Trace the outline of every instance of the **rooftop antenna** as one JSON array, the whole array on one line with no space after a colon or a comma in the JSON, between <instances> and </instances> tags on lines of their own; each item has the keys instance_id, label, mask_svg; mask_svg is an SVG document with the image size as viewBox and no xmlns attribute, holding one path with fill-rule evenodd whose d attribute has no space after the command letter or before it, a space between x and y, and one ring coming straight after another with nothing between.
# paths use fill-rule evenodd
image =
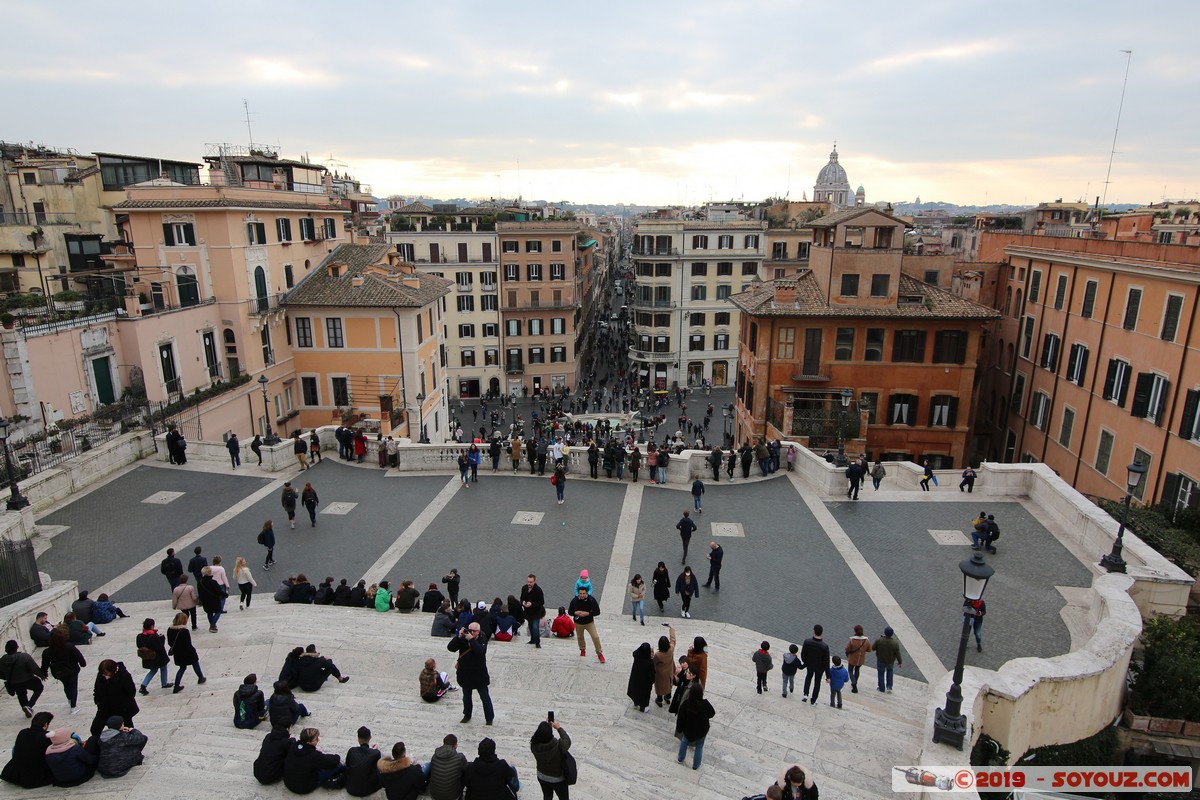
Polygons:
<instances>
[{"instance_id":1,"label":"rooftop antenna","mask_svg":"<svg viewBox=\"0 0 1200 800\"><path fill-rule=\"evenodd\" d=\"M1112 147L1102 195L1101 200L1101 207L1105 207L1106 203L1106 197L1110 181L1112 165L1116 150L1115 150L1119 129L1119 125L1123 109L1123 104L1131 61L1132 50L1123 50L1119 51L1127 54L1127 62L1119 105Z\"/></svg>"},{"instance_id":2,"label":"rooftop antenna","mask_svg":"<svg viewBox=\"0 0 1200 800\"><path fill-rule=\"evenodd\" d=\"M251 126L251 113L248 108L248 100L244 98L243 103L248 133L248 144L253 145L254 139Z\"/></svg>"}]
</instances>

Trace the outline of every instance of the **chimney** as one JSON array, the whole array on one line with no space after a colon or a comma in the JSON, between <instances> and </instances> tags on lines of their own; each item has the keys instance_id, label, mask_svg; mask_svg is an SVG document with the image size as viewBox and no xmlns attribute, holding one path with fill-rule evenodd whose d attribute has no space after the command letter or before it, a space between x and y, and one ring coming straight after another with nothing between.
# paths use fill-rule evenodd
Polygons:
<instances>
[{"instance_id":1,"label":"chimney","mask_svg":"<svg viewBox=\"0 0 1200 800\"><path fill-rule=\"evenodd\" d=\"M796 280L786 279L778 279L773 283L774 293L774 303L778 305L794 305L796 300L797 284Z\"/></svg>"},{"instance_id":2,"label":"chimney","mask_svg":"<svg viewBox=\"0 0 1200 800\"><path fill-rule=\"evenodd\" d=\"M352 277L352 287L362 287L365 282L365 278L360 275Z\"/></svg>"}]
</instances>

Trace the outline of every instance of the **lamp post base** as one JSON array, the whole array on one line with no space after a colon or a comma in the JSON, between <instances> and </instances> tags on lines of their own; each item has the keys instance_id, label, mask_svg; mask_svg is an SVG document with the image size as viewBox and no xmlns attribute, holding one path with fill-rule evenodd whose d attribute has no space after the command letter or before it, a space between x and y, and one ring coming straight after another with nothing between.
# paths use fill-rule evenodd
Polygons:
<instances>
[{"instance_id":1,"label":"lamp post base","mask_svg":"<svg viewBox=\"0 0 1200 800\"><path fill-rule=\"evenodd\" d=\"M941 708L935 710L934 727L932 741L936 743L944 743L952 746L961 751L963 749L966 732L966 716L961 714L955 715L949 714Z\"/></svg>"},{"instance_id":2,"label":"lamp post base","mask_svg":"<svg viewBox=\"0 0 1200 800\"><path fill-rule=\"evenodd\" d=\"M7 501L6 506L7 510L14 511L18 511L27 507L30 505L30 501L22 495L18 494L15 494Z\"/></svg>"},{"instance_id":3,"label":"lamp post base","mask_svg":"<svg viewBox=\"0 0 1200 800\"><path fill-rule=\"evenodd\" d=\"M1108 573L1127 573L1126 564L1121 555L1115 551L1105 555L1100 559L1100 564Z\"/></svg>"}]
</instances>

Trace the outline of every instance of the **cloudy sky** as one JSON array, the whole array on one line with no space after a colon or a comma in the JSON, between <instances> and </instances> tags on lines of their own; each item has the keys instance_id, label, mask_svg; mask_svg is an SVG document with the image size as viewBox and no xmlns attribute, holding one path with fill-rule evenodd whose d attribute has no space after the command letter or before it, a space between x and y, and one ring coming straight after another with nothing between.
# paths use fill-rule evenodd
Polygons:
<instances>
[{"instance_id":1,"label":"cloudy sky","mask_svg":"<svg viewBox=\"0 0 1200 800\"><path fill-rule=\"evenodd\" d=\"M1200 47L1196 43L1200 4L1191 0L1153 7L1103 0L1082 4L921 0L914 2L702 2L419 3L215 2L181 4L133 0L106 7L69 0L53 4L0 0L7 31L0 54L0 138L65 147L199 160L206 142L247 142L242 100L249 102L254 140L349 169L381 196L390 194L480 198L501 195L553 201L662 204L808 193L835 140L853 186L864 184L869 201L935 200L971 204L1093 198L1103 192L1126 63L1125 48L1133 52L1108 201L1147 202L1200 195Z\"/></svg>"}]
</instances>

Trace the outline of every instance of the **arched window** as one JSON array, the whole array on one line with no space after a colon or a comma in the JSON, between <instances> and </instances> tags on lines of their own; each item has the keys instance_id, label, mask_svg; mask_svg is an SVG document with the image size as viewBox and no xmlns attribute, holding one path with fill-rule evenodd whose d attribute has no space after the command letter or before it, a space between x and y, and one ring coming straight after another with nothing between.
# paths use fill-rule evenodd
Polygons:
<instances>
[{"instance_id":1,"label":"arched window","mask_svg":"<svg viewBox=\"0 0 1200 800\"><path fill-rule=\"evenodd\" d=\"M190 267L184 266L177 268L176 284L180 308L198 305L200 301L198 283L194 270Z\"/></svg>"},{"instance_id":2,"label":"arched window","mask_svg":"<svg viewBox=\"0 0 1200 800\"><path fill-rule=\"evenodd\" d=\"M1012 310L1012 314L1015 318L1021 314L1022 304L1022 290L1018 289L1016 293L1015 304Z\"/></svg>"},{"instance_id":3,"label":"arched window","mask_svg":"<svg viewBox=\"0 0 1200 800\"><path fill-rule=\"evenodd\" d=\"M1004 315L1010 315L1011 311L1010 312L1012 297L1012 287L1006 287L1005 300L1003 310Z\"/></svg>"},{"instance_id":4,"label":"arched window","mask_svg":"<svg viewBox=\"0 0 1200 800\"><path fill-rule=\"evenodd\" d=\"M267 282L264 268L260 266L254 268L254 285L258 311L265 312L269 309L269 302Z\"/></svg>"},{"instance_id":5,"label":"arched window","mask_svg":"<svg viewBox=\"0 0 1200 800\"><path fill-rule=\"evenodd\" d=\"M222 336L230 380L238 377L241 371L237 348L236 337L234 332L230 327L223 330Z\"/></svg>"}]
</instances>

